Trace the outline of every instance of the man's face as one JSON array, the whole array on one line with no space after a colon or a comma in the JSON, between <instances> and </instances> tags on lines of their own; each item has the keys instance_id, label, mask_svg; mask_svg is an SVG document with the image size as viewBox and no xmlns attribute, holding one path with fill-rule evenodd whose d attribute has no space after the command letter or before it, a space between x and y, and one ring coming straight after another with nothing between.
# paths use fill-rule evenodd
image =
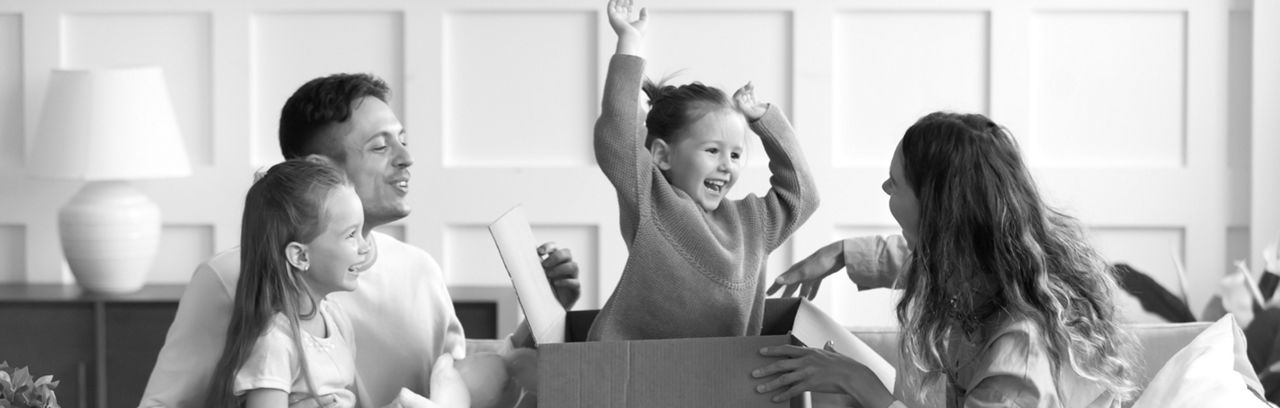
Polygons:
<instances>
[{"instance_id":1,"label":"man's face","mask_svg":"<svg viewBox=\"0 0 1280 408\"><path fill-rule=\"evenodd\" d=\"M376 97L365 97L354 102L352 114L348 121L335 125L329 132L331 137L336 137L346 157L338 166L343 169L354 186L363 206L366 233L375 227L389 223L407 216L411 210L406 200L410 176L409 169L414 161L407 149L404 128L386 103Z\"/></svg>"}]
</instances>

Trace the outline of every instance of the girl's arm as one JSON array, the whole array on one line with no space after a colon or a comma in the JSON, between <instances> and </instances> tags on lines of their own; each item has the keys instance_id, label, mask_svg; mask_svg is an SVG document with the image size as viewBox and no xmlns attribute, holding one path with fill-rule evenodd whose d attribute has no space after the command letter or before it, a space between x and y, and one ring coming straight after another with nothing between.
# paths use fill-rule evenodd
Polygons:
<instances>
[{"instance_id":1,"label":"girl's arm","mask_svg":"<svg viewBox=\"0 0 1280 408\"><path fill-rule=\"evenodd\" d=\"M767 248L771 251L776 248L816 211L819 201L816 183L804 157L791 125L787 119L776 106L755 102L753 85L749 83L734 94L735 102L747 118L751 128L760 138L769 161L771 190L763 197L763 214L759 214L765 221L765 236Z\"/></svg>"},{"instance_id":2,"label":"girl's arm","mask_svg":"<svg viewBox=\"0 0 1280 408\"><path fill-rule=\"evenodd\" d=\"M246 392L246 408L285 408L289 406L288 401L288 394L284 391L276 389L253 389Z\"/></svg>"},{"instance_id":3,"label":"girl's arm","mask_svg":"<svg viewBox=\"0 0 1280 408\"><path fill-rule=\"evenodd\" d=\"M630 21L631 0L610 0L607 7L609 22L618 36L617 53L610 61L602 103L601 117L596 122L594 133L594 146L597 162L618 193L623 233L629 244L634 235L652 176L651 158L644 146L644 123L639 104L639 93L643 76L644 60L639 56L647 19L647 12L641 8L638 20Z\"/></svg>"}]
</instances>

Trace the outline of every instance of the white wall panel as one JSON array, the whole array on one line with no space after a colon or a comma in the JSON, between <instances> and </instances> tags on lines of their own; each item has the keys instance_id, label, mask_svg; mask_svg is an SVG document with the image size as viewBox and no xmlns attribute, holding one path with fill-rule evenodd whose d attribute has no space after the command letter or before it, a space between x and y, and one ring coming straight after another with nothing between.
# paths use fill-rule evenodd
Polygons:
<instances>
[{"instance_id":1,"label":"white wall panel","mask_svg":"<svg viewBox=\"0 0 1280 408\"><path fill-rule=\"evenodd\" d=\"M1229 14L1229 29L1228 64L1229 69L1228 100L1229 127L1228 136L1227 163L1230 168L1246 171L1251 167L1250 140L1251 107L1252 43L1252 12L1234 11ZM1247 198L1239 201L1247 205Z\"/></svg>"},{"instance_id":2,"label":"white wall panel","mask_svg":"<svg viewBox=\"0 0 1280 408\"><path fill-rule=\"evenodd\" d=\"M797 117L793 108L792 14L784 11L678 11L650 7L654 19L646 40L647 77L657 81L670 75L669 84L680 85L696 81L719 88L731 97L735 91L748 82L754 83L756 100L778 104L797 126L802 126L803 117ZM749 134L747 140L747 167L761 167L767 165L768 160L757 137ZM614 42L611 32L606 38ZM608 64L605 56L602 63Z\"/></svg>"},{"instance_id":3,"label":"white wall panel","mask_svg":"<svg viewBox=\"0 0 1280 408\"><path fill-rule=\"evenodd\" d=\"M27 239L24 225L0 225L0 283L21 283L26 281L26 259Z\"/></svg>"},{"instance_id":4,"label":"white wall panel","mask_svg":"<svg viewBox=\"0 0 1280 408\"><path fill-rule=\"evenodd\" d=\"M908 127L923 115L940 110L984 114L988 112L990 22L988 13L976 11L962 12L917 11L907 12L866 11L841 13L835 17L833 45L834 66L832 77L834 131L832 135L833 166L887 166L895 147Z\"/></svg>"},{"instance_id":5,"label":"white wall panel","mask_svg":"<svg viewBox=\"0 0 1280 408\"><path fill-rule=\"evenodd\" d=\"M383 79L391 87L390 106L405 126L412 144L414 126L406 120L402 108L405 97L403 63L403 15L398 12L374 12L346 11L342 12L273 12L253 15L251 25L251 84L252 164L261 165L282 161L277 134L281 106L299 86L314 78L335 73L370 73Z\"/></svg>"},{"instance_id":6,"label":"white wall panel","mask_svg":"<svg viewBox=\"0 0 1280 408\"><path fill-rule=\"evenodd\" d=\"M23 128L23 120L24 111L22 103L24 95L22 81L23 76L22 37L22 20L19 14L0 14L0 61L7 61L0 65L0 168L21 166L24 161L25 146Z\"/></svg>"},{"instance_id":7,"label":"white wall panel","mask_svg":"<svg viewBox=\"0 0 1280 408\"><path fill-rule=\"evenodd\" d=\"M493 166L500 167L551 166L588 166L594 163L591 138L599 97L596 87L596 13L588 12L456 12L445 17L445 117L444 166Z\"/></svg>"},{"instance_id":8,"label":"white wall panel","mask_svg":"<svg viewBox=\"0 0 1280 408\"><path fill-rule=\"evenodd\" d=\"M1186 248L1185 230L1181 228L1129 227L1096 227L1090 229L1090 239L1101 255L1110 263L1124 263L1150 276L1175 295L1179 295L1181 290L1176 271L1173 256L1178 256L1185 267L1187 265L1185 252ZM1200 275L1219 272L1188 269L1186 273ZM1195 282L1188 279L1189 290L1199 290L1191 285Z\"/></svg>"},{"instance_id":9,"label":"white wall panel","mask_svg":"<svg viewBox=\"0 0 1280 408\"><path fill-rule=\"evenodd\" d=\"M86 13L65 15L62 21L63 44L60 62L64 68L110 68L149 65L161 66L165 73L166 83L190 160L195 166L212 164L213 148L211 47L212 43L210 17L208 13Z\"/></svg>"},{"instance_id":10,"label":"white wall panel","mask_svg":"<svg viewBox=\"0 0 1280 408\"><path fill-rule=\"evenodd\" d=\"M214 254L213 233L214 227L206 225L165 225L162 229L160 242L156 257L148 276L148 281L152 283L183 284L189 281L194 271L199 264Z\"/></svg>"},{"instance_id":11,"label":"white wall panel","mask_svg":"<svg viewBox=\"0 0 1280 408\"><path fill-rule=\"evenodd\" d=\"M1253 271L1259 271L1263 269L1263 265L1252 265L1252 261L1249 253L1250 229L1246 227L1228 227L1226 234L1226 259L1222 267L1222 275L1232 270L1236 261L1240 260L1244 261L1251 266Z\"/></svg>"},{"instance_id":12,"label":"white wall panel","mask_svg":"<svg viewBox=\"0 0 1280 408\"><path fill-rule=\"evenodd\" d=\"M1058 166L1178 167L1184 165L1186 152L1186 13L1172 12L1040 12L1033 17L1031 39L1031 137L1022 139L1033 163Z\"/></svg>"}]
</instances>

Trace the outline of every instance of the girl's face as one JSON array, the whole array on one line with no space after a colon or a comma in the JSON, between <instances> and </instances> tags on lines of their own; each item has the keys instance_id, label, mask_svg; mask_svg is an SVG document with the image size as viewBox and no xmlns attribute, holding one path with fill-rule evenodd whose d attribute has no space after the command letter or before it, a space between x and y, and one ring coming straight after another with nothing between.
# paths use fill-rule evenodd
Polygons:
<instances>
[{"instance_id":1,"label":"girl's face","mask_svg":"<svg viewBox=\"0 0 1280 408\"><path fill-rule=\"evenodd\" d=\"M359 274L363 272L359 266L365 261L369 251L369 246L362 233L364 218L362 204L353 188L344 186L334 189L325 200L320 219L322 231L311 241L305 244L306 259L309 267L301 274L318 297L337 291L350 291L356 289Z\"/></svg>"},{"instance_id":2,"label":"girl's face","mask_svg":"<svg viewBox=\"0 0 1280 408\"><path fill-rule=\"evenodd\" d=\"M706 211L715 211L737 180L745 147L746 121L740 113L726 108L707 114L681 131L676 137L676 143L655 151L655 160L671 184L687 194ZM655 144L664 142L657 140Z\"/></svg>"},{"instance_id":3,"label":"girl's face","mask_svg":"<svg viewBox=\"0 0 1280 408\"><path fill-rule=\"evenodd\" d=\"M903 235L907 242L909 247L915 247L918 236L919 211L917 198L912 188L906 181L903 165L902 147L900 142L894 153L890 166L890 177L882 184L882 188L889 197L889 206L891 213L902 229Z\"/></svg>"}]
</instances>

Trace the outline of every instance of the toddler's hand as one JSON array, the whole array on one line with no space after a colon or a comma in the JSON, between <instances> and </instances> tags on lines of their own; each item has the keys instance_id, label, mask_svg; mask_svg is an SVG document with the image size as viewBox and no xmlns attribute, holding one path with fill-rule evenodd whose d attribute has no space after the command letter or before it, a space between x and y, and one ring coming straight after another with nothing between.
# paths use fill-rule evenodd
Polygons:
<instances>
[{"instance_id":1,"label":"toddler's hand","mask_svg":"<svg viewBox=\"0 0 1280 408\"><path fill-rule=\"evenodd\" d=\"M737 90L734 95L734 100L737 107L746 117L748 120L753 121L760 119L767 111L768 107L768 103L761 103L757 101L754 95L754 87L752 83L748 82L747 84Z\"/></svg>"},{"instance_id":2,"label":"toddler's hand","mask_svg":"<svg viewBox=\"0 0 1280 408\"><path fill-rule=\"evenodd\" d=\"M644 36L648 19L646 8L640 8L638 19L633 21L629 19L633 10L632 0L609 0L606 11L610 25L618 36L617 54L639 55L640 43Z\"/></svg>"},{"instance_id":3,"label":"toddler's hand","mask_svg":"<svg viewBox=\"0 0 1280 408\"><path fill-rule=\"evenodd\" d=\"M454 367L454 360L452 355L446 353L438 358L432 368L430 382L430 400L439 406L450 408L470 406L470 393L461 375Z\"/></svg>"}]
</instances>

